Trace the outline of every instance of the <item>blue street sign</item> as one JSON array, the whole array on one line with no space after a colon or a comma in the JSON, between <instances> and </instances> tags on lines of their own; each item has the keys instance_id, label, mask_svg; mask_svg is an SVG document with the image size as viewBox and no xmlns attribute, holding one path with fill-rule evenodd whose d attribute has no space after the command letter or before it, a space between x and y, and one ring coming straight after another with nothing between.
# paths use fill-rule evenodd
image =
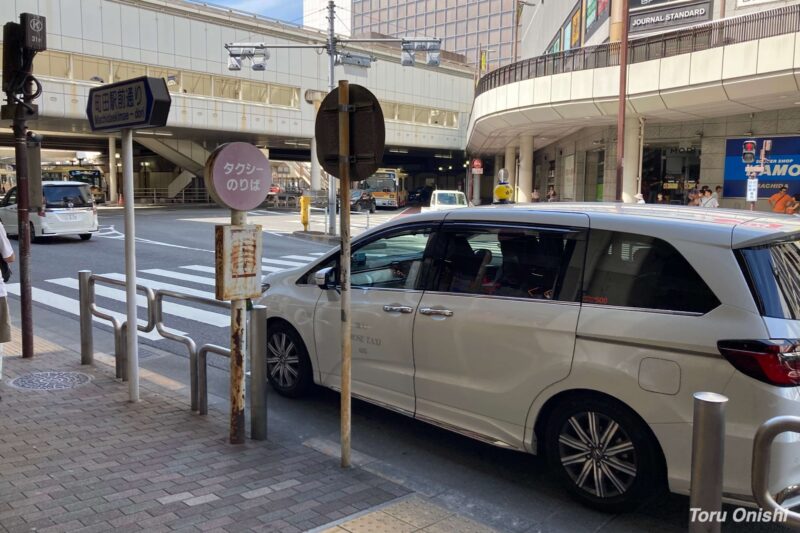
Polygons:
<instances>
[{"instance_id":1,"label":"blue street sign","mask_svg":"<svg viewBox=\"0 0 800 533\"><path fill-rule=\"evenodd\" d=\"M87 105L87 115L92 131L117 131L128 128L143 128L162 127L166 125L171 103L171 98L164 78L141 77L90 89Z\"/></svg>"},{"instance_id":2,"label":"blue street sign","mask_svg":"<svg viewBox=\"0 0 800 533\"><path fill-rule=\"evenodd\" d=\"M768 198L783 186L788 187L790 195L800 193L800 137L769 137L772 141L772 149L767 155L764 166L764 172L758 175L758 197L763 198ZM747 190L747 178L746 165L742 160L744 142L748 140L756 140L756 160L753 164L758 164L765 138L737 138L727 140L724 173L724 196L728 198L740 197L745 198Z\"/></svg>"}]
</instances>

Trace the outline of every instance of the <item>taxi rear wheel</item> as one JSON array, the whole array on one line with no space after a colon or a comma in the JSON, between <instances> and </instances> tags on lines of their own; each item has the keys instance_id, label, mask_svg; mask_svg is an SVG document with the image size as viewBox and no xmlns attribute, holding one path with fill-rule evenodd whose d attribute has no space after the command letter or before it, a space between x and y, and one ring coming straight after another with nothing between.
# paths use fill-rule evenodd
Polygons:
<instances>
[{"instance_id":1,"label":"taxi rear wheel","mask_svg":"<svg viewBox=\"0 0 800 533\"><path fill-rule=\"evenodd\" d=\"M90 240L92 238L92 234L88 233L86 234L81 234L79 235L81 240L86 241Z\"/></svg>"}]
</instances>

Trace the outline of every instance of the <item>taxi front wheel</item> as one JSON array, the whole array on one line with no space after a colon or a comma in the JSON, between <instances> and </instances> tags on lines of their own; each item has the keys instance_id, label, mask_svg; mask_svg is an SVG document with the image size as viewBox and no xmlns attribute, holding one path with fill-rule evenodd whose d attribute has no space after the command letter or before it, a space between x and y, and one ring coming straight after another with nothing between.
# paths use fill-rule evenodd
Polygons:
<instances>
[{"instance_id":1,"label":"taxi front wheel","mask_svg":"<svg viewBox=\"0 0 800 533\"><path fill-rule=\"evenodd\" d=\"M305 395L313 385L312 369L309 357L303 342L299 335L288 323L282 322L269 323L267 334L267 377L270 384L279 394L289 397L299 397Z\"/></svg>"}]
</instances>

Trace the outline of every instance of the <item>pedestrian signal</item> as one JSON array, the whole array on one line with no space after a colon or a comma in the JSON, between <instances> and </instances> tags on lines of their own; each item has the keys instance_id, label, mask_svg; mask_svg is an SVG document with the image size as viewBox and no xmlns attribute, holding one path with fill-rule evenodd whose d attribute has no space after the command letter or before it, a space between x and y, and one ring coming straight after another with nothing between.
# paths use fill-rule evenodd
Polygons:
<instances>
[{"instance_id":1,"label":"pedestrian signal","mask_svg":"<svg viewBox=\"0 0 800 533\"><path fill-rule=\"evenodd\" d=\"M742 162L746 164L751 164L755 162L756 158L757 141L753 140L746 140L743 144L742 158Z\"/></svg>"}]
</instances>

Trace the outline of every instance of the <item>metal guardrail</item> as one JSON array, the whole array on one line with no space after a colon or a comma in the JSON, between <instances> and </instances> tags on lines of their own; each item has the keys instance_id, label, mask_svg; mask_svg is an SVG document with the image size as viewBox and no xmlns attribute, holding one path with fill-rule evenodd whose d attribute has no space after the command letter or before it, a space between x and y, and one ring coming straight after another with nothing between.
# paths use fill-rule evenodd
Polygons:
<instances>
[{"instance_id":1,"label":"metal guardrail","mask_svg":"<svg viewBox=\"0 0 800 533\"><path fill-rule=\"evenodd\" d=\"M231 309L230 303L214 299L195 296L164 289L154 289L137 284L137 290L146 294L148 323L138 326L139 331L150 332L155 329L162 337L184 344L189 352L190 392L191 410L203 415L208 413L207 359L209 352L230 358L231 353L229 348L207 343L199 347L191 337L174 333L168 330L163 317L163 300L167 298L225 309ZM126 282L94 274L87 270L81 270L79 276L81 350L81 364L88 365L93 364L93 343L92 316L111 322L115 337L115 365L117 378L127 380L127 359L125 333L128 323L99 310L95 304L95 283L101 283L124 287ZM266 361L267 357L266 338L266 306L256 305L248 313L248 334L251 365L251 439L265 440L267 424L266 381Z\"/></svg>"},{"instance_id":2,"label":"metal guardrail","mask_svg":"<svg viewBox=\"0 0 800 533\"><path fill-rule=\"evenodd\" d=\"M770 449L773 442L778 435L788 432L800 433L800 417L788 416L779 416L771 419L762 424L757 431L754 441L751 471L751 481L754 498L761 508L772 513L779 513L786 518L785 523L795 527L800 527L800 514L782 506L783 502L800 495L800 485L794 485L781 490L774 498L769 489L769 474L771 458Z\"/></svg>"},{"instance_id":3,"label":"metal guardrail","mask_svg":"<svg viewBox=\"0 0 800 533\"><path fill-rule=\"evenodd\" d=\"M134 190L134 203L168 204L179 203L211 203L212 201L207 190L201 189L185 189L173 197L169 197L169 188L138 188Z\"/></svg>"},{"instance_id":4,"label":"metal guardrail","mask_svg":"<svg viewBox=\"0 0 800 533\"><path fill-rule=\"evenodd\" d=\"M100 283L115 286L125 287L125 282L93 274L89 271L83 270L79 273L80 324L81 340L81 363L87 365L93 363L92 316L111 322L114 331L115 345L115 374L117 378L127 382L127 362L126 339L127 323L101 311L95 306L95 283ZM137 325L138 330L144 332L151 332L157 325L154 314L156 297L154 292L151 288L141 285L137 285L137 292L144 293L147 300L147 315L148 319L146 325Z\"/></svg>"},{"instance_id":5,"label":"metal guardrail","mask_svg":"<svg viewBox=\"0 0 800 533\"><path fill-rule=\"evenodd\" d=\"M800 31L800 5L793 5L715 21L647 37L630 39L628 50L628 60L630 64L688 53ZM527 59L498 68L482 77L475 90L475 96L504 85L530 79L557 74L619 65L620 43L614 42L589 47L585 47Z\"/></svg>"}]
</instances>

